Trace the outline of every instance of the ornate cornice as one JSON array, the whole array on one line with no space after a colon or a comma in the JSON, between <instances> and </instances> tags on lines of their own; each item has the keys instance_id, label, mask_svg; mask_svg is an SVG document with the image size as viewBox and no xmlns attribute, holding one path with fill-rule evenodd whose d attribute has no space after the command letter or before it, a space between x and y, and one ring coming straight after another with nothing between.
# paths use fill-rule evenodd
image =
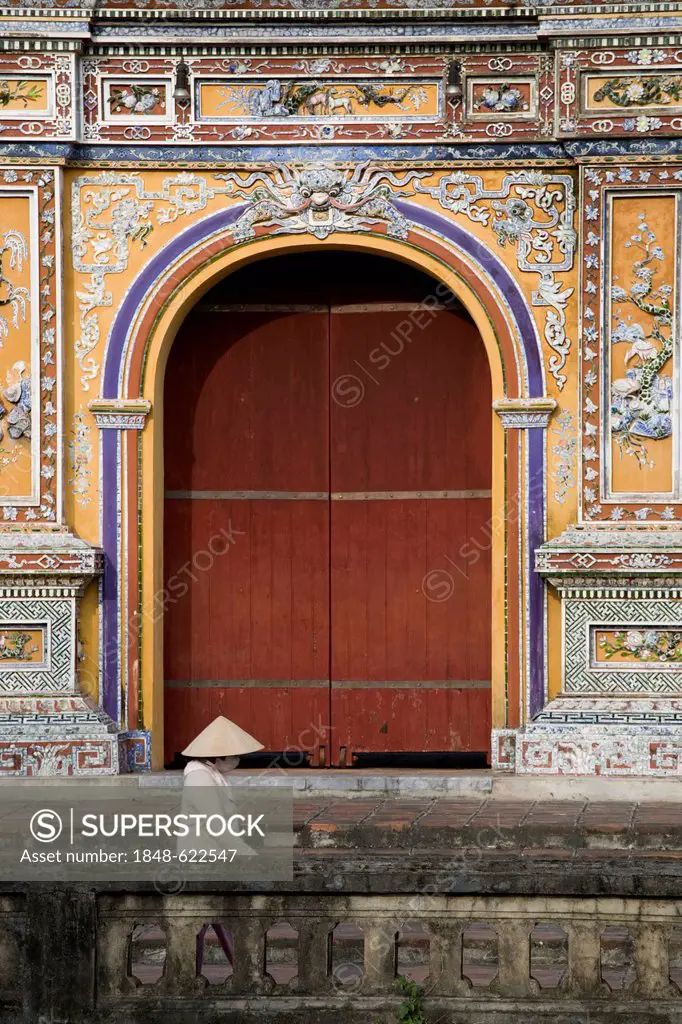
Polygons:
<instances>
[{"instance_id":1,"label":"ornate cornice","mask_svg":"<svg viewBox=\"0 0 682 1024\"><path fill-rule=\"evenodd\" d=\"M535 570L557 586L574 588L588 585L616 587L630 586L644 587L679 586L682 572L682 530L678 527L663 527L658 523L656 529L631 527L620 529L584 529L578 526L571 527L561 535L538 548L535 553Z\"/></svg>"},{"instance_id":2,"label":"ornate cornice","mask_svg":"<svg viewBox=\"0 0 682 1024\"><path fill-rule=\"evenodd\" d=\"M53 589L76 586L103 572L103 555L101 551L71 534L41 531L13 531L0 532L0 578L2 589L32 586L31 578L37 578L34 585Z\"/></svg>"}]
</instances>

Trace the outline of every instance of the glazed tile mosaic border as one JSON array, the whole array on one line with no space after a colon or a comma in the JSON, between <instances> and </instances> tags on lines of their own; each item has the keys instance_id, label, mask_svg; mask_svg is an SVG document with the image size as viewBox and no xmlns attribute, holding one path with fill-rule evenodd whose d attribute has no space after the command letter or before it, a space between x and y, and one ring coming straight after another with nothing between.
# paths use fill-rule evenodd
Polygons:
<instances>
[{"instance_id":1,"label":"glazed tile mosaic border","mask_svg":"<svg viewBox=\"0 0 682 1024\"><path fill-rule=\"evenodd\" d=\"M493 769L521 774L595 776L615 777L619 776L668 777L682 777L682 726L657 726L647 722L647 726L640 729L632 726L586 725L567 727L538 724L530 727L525 733L508 730L495 730L493 734Z\"/></svg>"},{"instance_id":2,"label":"glazed tile mosaic border","mask_svg":"<svg viewBox=\"0 0 682 1024\"><path fill-rule=\"evenodd\" d=\"M297 12L307 10L367 10L380 9L418 11L424 8L466 13L476 12L509 14L509 6L506 0L376 0L371 4L366 0L76 0L21 0L21 10L28 11L77 9L86 13L95 11L164 12L203 10L215 13L239 9L276 10L286 9ZM621 5L622 0L579 0L578 4L568 5L565 0L521 0L520 6L533 12L576 13L576 8L587 10L593 7L606 8ZM674 10L674 4L663 1L655 5L645 2L640 5L646 10Z\"/></svg>"}]
</instances>

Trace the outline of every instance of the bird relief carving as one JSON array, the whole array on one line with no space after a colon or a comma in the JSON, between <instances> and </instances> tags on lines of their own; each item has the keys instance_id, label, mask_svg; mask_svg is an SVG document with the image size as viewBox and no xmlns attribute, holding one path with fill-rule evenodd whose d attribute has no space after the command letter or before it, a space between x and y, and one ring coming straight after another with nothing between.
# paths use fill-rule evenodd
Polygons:
<instances>
[{"instance_id":1,"label":"bird relief carving","mask_svg":"<svg viewBox=\"0 0 682 1024\"><path fill-rule=\"evenodd\" d=\"M0 440L4 439L5 433L15 441L23 437L31 438L31 384L26 365L23 361L17 361L7 373L7 387L2 390L3 401L0 401Z\"/></svg>"},{"instance_id":2,"label":"bird relief carving","mask_svg":"<svg viewBox=\"0 0 682 1024\"><path fill-rule=\"evenodd\" d=\"M649 443L671 436L672 430L673 378L666 370L672 365L674 312L671 305L673 285L660 282L657 276L666 256L644 214L640 214L638 226L625 245L636 254L632 265L633 279L628 288L612 284L611 295L614 308L611 342L613 346L624 344L628 346L623 359L624 375L611 380L611 426L614 438L622 452L635 457L640 466L654 466Z\"/></svg>"}]
</instances>

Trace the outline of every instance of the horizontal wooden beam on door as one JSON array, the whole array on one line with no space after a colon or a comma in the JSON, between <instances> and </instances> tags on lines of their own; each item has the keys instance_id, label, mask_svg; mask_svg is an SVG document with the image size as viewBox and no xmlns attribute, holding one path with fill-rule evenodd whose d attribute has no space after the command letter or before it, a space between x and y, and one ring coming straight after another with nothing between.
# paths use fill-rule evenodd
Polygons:
<instances>
[{"instance_id":1,"label":"horizontal wooden beam on door","mask_svg":"<svg viewBox=\"0 0 682 1024\"><path fill-rule=\"evenodd\" d=\"M238 679L226 680L198 679L196 680L167 680L164 686L177 689L186 688L227 688L231 689L262 688L324 688L345 689L490 689L491 680L350 680L346 681L323 679L284 680L278 679Z\"/></svg>"},{"instance_id":2,"label":"horizontal wooden beam on door","mask_svg":"<svg viewBox=\"0 0 682 1024\"><path fill-rule=\"evenodd\" d=\"M164 497L169 500L220 500L231 501L276 500L355 501L454 500L487 499L491 498L491 490L448 490L402 491L377 491L331 492L236 490L167 490Z\"/></svg>"}]
</instances>

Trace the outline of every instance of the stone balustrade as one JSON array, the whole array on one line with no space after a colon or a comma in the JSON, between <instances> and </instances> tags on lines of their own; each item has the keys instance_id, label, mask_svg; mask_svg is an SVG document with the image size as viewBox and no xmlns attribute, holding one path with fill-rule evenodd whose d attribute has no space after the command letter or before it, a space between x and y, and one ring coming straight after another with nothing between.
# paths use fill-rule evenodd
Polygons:
<instances>
[{"instance_id":1,"label":"stone balustrade","mask_svg":"<svg viewBox=\"0 0 682 1024\"><path fill-rule=\"evenodd\" d=\"M426 1020L447 1020L450 1024L544 1021L602 1024L624 1019L661 1024L679 1020L682 1013L682 929L677 901L600 898L414 895L391 896L276 894L179 893L96 891L85 889L11 894L0 897L0 1019L7 1024L183 1024L229 1020L278 1022L368 1022L384 1024L397 1020L404 996L399 989L399 974L420 984ZM233 964L227 959L211 925L222 925L232 944ZM197 938L203 933L201 973L197 975Z\"/></svg>"}]
</instances>

